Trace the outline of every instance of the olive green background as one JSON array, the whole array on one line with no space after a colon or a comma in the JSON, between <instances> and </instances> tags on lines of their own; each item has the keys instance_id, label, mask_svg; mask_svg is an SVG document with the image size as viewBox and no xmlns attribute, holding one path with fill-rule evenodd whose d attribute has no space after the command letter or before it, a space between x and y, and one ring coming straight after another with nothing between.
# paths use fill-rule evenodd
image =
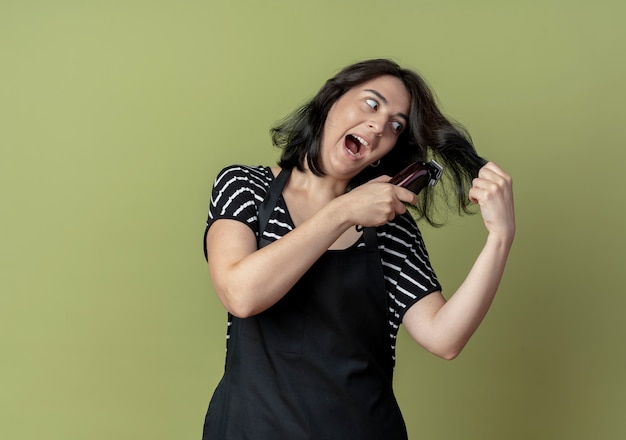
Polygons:
<instances>
[{"instance_id":1,"label":"olive green background","mask_svg":"<svg viewBox=\"0 0 626 440\"><path fill-rule=\"evenodd\" d=\"M503 166L514 177L518 233L499 295L481 328L458 359L448 363L429 354L400 334L395 386L413 439L626 439L625 207L622 187L625 157L625 7L623 1L502 1L336 0L296 1L0 0L0 250L0 437L4 439L199 439L206 407L223 368L225 313L213 294L202 253L201 242L212 180L221 167L233 163L272 164L277 156L267 133L271 124L313 95L325 80L345 65L364 58L389 57L424 74L436 91L444 111L468 127L480 152ZM480 217L450 217L448 226L437 230L423 226L430 252L448 296L462 280L486 237Z\"/></svg>"}]
</instances>

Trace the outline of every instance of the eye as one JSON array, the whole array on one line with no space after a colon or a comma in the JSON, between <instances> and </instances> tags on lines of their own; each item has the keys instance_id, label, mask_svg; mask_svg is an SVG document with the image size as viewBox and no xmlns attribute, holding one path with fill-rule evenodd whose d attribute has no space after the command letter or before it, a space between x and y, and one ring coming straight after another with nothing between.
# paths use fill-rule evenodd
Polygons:
<instances>
[{"instance_id":1,"label":"eye","mask_svg":"<svg viewBox=\"0 0 626 440\"><path fill-rule=\"evenodd\" d=\"M403 126L400 122L396 121L392 121L391 124L392 128L395 133L399 133L403 130Z\"/></svg>"},{"instance_id":2,"label":"eye","mask_svg":"<svg viewBox=\"0 0 626 440\"><path fill-rule=\"evenodd\" d=\"M371 98L367 98L365 101L368 106L375 110L377 110L379 105L377 101L376 100Z\"/></svg>"}]
</instances>

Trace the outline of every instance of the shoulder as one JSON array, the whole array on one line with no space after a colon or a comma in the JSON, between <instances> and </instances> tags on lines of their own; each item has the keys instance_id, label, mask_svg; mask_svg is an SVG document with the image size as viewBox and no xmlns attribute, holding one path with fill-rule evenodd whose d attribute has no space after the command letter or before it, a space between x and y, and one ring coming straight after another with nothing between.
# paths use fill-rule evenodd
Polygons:
<instances>
[{"instance_id":1,"label":"shoulder","mask_svg":"<svg viewBox=\"0 0 626 440\"><path fill-rule=\"evenodd\" d=\"M257 206L265 197L273 177L272 173L269 167L258 166L232 165L221 170L216 177L213 187L211 197L209 217L210 219L227 216L236 216L243 210L251 210L250 213L255 212Z\"/></svg>"},{"instance_id":2,"label":"shoulder","mask_svg":"<svg viewBox=\"0 0 626 440\"><path fill-rule=\"evenodd\" d=\"M232 165L221 170L216 177L213 187L212 195L213 203L218 203L221 198L225 197L230 198L243 192L247 193L254 198L264 198L271 182L273 180L273 176L269 167L258 166Z\"/></svg>"},{"instance_id":3,"label":"shoulder","mask_svg":"<svg viewBox=\"0 0 626 440\"><path fill-rule=\"evenodd\" d=\"M273 176L269 167L259 166L235 165L231 165L222 169L216 177L214 187L224 188L233 184L242 185L248 184L252 186L257 186L261 188L267 188L273 179Z\"/></svg>"}]
</instances>

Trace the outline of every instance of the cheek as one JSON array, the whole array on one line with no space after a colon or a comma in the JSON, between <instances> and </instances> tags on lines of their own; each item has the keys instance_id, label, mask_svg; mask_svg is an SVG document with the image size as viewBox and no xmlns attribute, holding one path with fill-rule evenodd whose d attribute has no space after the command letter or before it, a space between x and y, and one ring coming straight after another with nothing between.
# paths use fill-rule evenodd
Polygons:
<instances>
[{"instance_id":1,"label":"cheek","mask_svg":"<svg viewBox=\"0 0 626 440\"><path fill-rule=\"evenodd\" d=\"M357 114L353 111L347 110L342 112L340 108L338 108L333 113L329 112L324 125L323 136L329 139L336 138L342 138L352 130L359 122Z\"/></svg>"},{"instance_id":2,"label":"cheek","mask_svg":"<svg viewBox=\"0 0 626 440\"><path fill-rule=\"evenodd\" d=\"M384 142L381 142L380 146L380 150L383 155L385 155L391 151L392 151L397 141L398 140L394 138L394 139L385 140Z\"/></svg>"},{"instance_id":3,"label":"cheek","mask_svg":"<svg viewBox=\"0 0 626 440\"><path fill-rule=\"evenodd\" d=\"M332 119L335 125L349 125L358 120L360 116L358 108L354 105L348 105L344 103L339 101L332 107L328 114L327 119Z\"/></svg>"}]
</instances>

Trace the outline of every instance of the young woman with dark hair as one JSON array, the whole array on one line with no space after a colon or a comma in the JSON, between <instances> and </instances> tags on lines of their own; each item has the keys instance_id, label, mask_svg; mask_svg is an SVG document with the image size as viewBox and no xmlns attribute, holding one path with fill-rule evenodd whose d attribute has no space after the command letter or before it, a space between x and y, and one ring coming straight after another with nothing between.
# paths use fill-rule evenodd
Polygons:
<instances>
[{"instance_id":1,"label":"young woman with dark hair","mask_svg":"<svg viewBox=\"0 0 626 440\"><path fill-rule=\"evenodd\" d=\"M444 359L456 358L485 316L496 292L515 233L515 226L511 178L498 166L479 157L466 133L440 112L426 83L414 72L387 60L369 60L346 67L324 85L312 100L271 130L274 144L284 149L277 167L230 166L220 172L214 184L205 236L205 249L214 289L228 313L228 334L225 373L212 398L205 422L203 439L407 439L406 428L392 390L396 334L401 323L418 344ZM471 203L478 205L488 232L487 241L463 284L446 302L415 220L407 211L407 205L416 205L419 216L434 224L434 201L453 201L461 212L468 212ZM419 195L389 182L390 177L415 160L426 161L434 158L441 163L455 197L432 197L432 188L425 188Z\"/></svg>"},{"instance_id":2,"label":"young woman with dark hair","mask_svg":"<svg viewBox=\"0 0 626 440\"><path fill-rule=\"evenodd\" d=\"M454 193L443 195L440 199L457 205L459 212L469 213L468 209L470 201L467 196L472 180L487 162L476 153L469 135L462 126L451 121L442 114L436 104L433 94L423 78L411 70L402 68L392 61L385 59L374 59L348 66L326 82L314 98L271 130L274 145L284 149L278 165L284 168L297 168L302 171L307 166L315 175L324 176L323 166L319 162L320 143L327 114L334 102L347 91L353 87L373 78L389 75L400 79L409 93L410 105L406 129L399 135L394 149L381 160L380 166L367 168L354 178L350 188L384 174L394 175L412 162L433 157L446 166L445 179L450 185L437 187L442 194L446 189ZM433 213L433 198L430 189L426 187L419 200L417 207L420 214L432 225L436 224Z\"/></svg>"}]
</instances>

